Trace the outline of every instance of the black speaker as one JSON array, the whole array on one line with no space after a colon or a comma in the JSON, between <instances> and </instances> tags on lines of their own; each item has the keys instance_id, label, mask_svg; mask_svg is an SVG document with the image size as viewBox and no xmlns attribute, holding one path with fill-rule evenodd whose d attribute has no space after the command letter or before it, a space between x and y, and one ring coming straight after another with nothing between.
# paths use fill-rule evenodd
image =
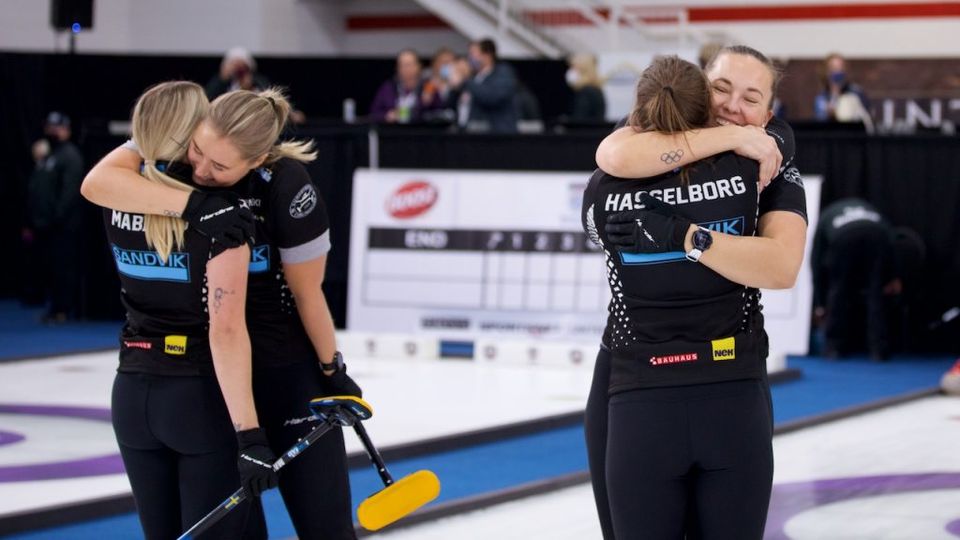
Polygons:
<instances>
[{"instance_id":1,"label":"black speaker","mask_svg":"<svg viewBox=\"0 0 960 540\"><path fill-rule=\"evenodd\" d=\"M78 24L84 30L92 29L93 25L93 0L51 0L50 19L50 23L53 28L59 30L68 30L72 28L74 24Z\"/></svg>"}]
</instances>

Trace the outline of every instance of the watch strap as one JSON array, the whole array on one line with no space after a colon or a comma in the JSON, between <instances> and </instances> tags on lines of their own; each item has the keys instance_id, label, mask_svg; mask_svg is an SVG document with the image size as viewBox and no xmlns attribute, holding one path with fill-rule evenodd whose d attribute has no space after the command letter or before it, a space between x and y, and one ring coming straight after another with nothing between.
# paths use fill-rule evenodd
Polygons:
<instances>
[{"instance_id":1,"label":"watch strap","mask_svg":"<svg viewBox=\"0 0 960 540\"><path fill-rule=\"evenodd\" d=\"M338 351L336 351L331 362L328 363L321 361L320 362L321 369L325 371L339 371L344 365L342 354Z\"/></svg>"}]
</instances>

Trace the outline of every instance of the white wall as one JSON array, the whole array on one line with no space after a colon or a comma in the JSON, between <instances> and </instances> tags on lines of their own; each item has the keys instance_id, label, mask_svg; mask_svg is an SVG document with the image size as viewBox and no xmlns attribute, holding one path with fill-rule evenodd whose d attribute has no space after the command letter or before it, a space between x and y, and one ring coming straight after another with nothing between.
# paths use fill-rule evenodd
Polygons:
<instances>
[{"instance_id":1,"label":"white wall","mask_svg":"<svg viewBox=\"0 0 960 540\"><path fill-rule=\"evenodd\" d=\"M346 31L346 18L351 15L426 14L414 0L95 0L94 29L77 36L77 51L83 53L138 54L219 54L233 45L244 45L258 55L322 56L390 56L402 47L412 47L427 56L442 44L464 52L468 41L453 30L425 28L402 30ZM960 17L925 19L879 19L691 24L691 28L699 34L724 34L737 41L757 47L770 55L797 58L819 58L829 51L841 51L849 57L955 57L960 55ZM41 51L66 50L67 36L57 37L49 26L49 0L1 0L0 5L0 51ZM610 34L602 29L586 33L582 27L556 27L573 42L607 49ZM771 5L773 0L690 0L685 4L702 6ZM642 46L642 41L629 38L625 29L621 47L630 51ZM800 5L824 0L789 0L776 5ZM844 0L848 3L862 3L868 0Z\"/></svg>"},{"instance_id":2,"label":"white wall","mask_svg":"<svg viewBox=\"0 0 960 540\"><path fill-rule=\"evenodd\" d=\"M723 41L749 45L772 57L799 58L822 58L831 52L841 52L849 58L887 58L960 57L960 17L953 19L853 20L708 24L690 24L692 33L703 37L702 41L709 41L712 36L723 36ZM560 30L570 36L570 41L578 43L597 43L597 33L580 27L567 27ZM621 30L622 51L643 46L644 40L629 30ZM660 43L668 47L675 46L679 38L666 27L649 29L656 34L671 36L673 39ZM600 42L605 48L610 40L605 35Z\"/></svg>"},{"instance_id":3,"label":"white wall","mask_svg":"<svg viewBox=\"0 0 960 540\"><path fill-rule=\"evenodd\" d=\"M259 54L320 55L339 55L344 35L343 2L322 0L95 0L93 29L77 36L77 51L83 53L138 54L142 53L201 54L218 54L235 45L242 45ZM49 26L50 1L45 0L4 0L0 5L0 50L41 51L66 50L67 35L58 35Z\"/></svg>"}]
</instances>

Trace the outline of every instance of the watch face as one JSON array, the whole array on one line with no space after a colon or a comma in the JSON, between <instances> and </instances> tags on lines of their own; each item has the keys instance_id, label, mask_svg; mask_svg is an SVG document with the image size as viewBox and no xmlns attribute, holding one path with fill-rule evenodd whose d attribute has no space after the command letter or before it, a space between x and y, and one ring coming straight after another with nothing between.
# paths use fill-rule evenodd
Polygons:
<instances>
[{"instance_id":1,"label":"watch face","mask_svg":"<svg viewBox=\"0 0 960 540\"><path fill-rule=\"evenodd\" d=\"M330 362L321 362L321 366L327 371L334 370L340 370L344 365L344 361L341 353L338 350L334 355Z\"/></svg>"},{"instance_id":2,"label":"watch face","mask_svg":"<svg viewBox=\"0 0 960 540\"><path fill-rule=\"evenodd\" d=\"M692 239L692 243L697 249L701 250L705 250L711 246L712 242L712 237L708 230L699 229L694 232Z\"/></svg>"}]
</instances>

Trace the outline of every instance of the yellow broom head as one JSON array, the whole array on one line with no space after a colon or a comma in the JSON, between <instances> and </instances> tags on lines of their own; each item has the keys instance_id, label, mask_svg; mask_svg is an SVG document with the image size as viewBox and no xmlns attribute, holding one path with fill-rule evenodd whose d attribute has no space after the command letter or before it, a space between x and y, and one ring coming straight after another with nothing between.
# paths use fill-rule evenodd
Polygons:
<instances>
[{"instance_id":1,"label":"yellow broom head","mask_svg":"<svg viewBox=\"0 0 960 540\"><path fill-rule=\"evenodd\" d=\"M364 500L359 506L357 511L359 523L367 530L376 531L412 513L421 507L437 498L440 492L440 483L438 477L432 472L428 470L419 470L396 481L387 487Z\"/></svg>"}]
</instances>

